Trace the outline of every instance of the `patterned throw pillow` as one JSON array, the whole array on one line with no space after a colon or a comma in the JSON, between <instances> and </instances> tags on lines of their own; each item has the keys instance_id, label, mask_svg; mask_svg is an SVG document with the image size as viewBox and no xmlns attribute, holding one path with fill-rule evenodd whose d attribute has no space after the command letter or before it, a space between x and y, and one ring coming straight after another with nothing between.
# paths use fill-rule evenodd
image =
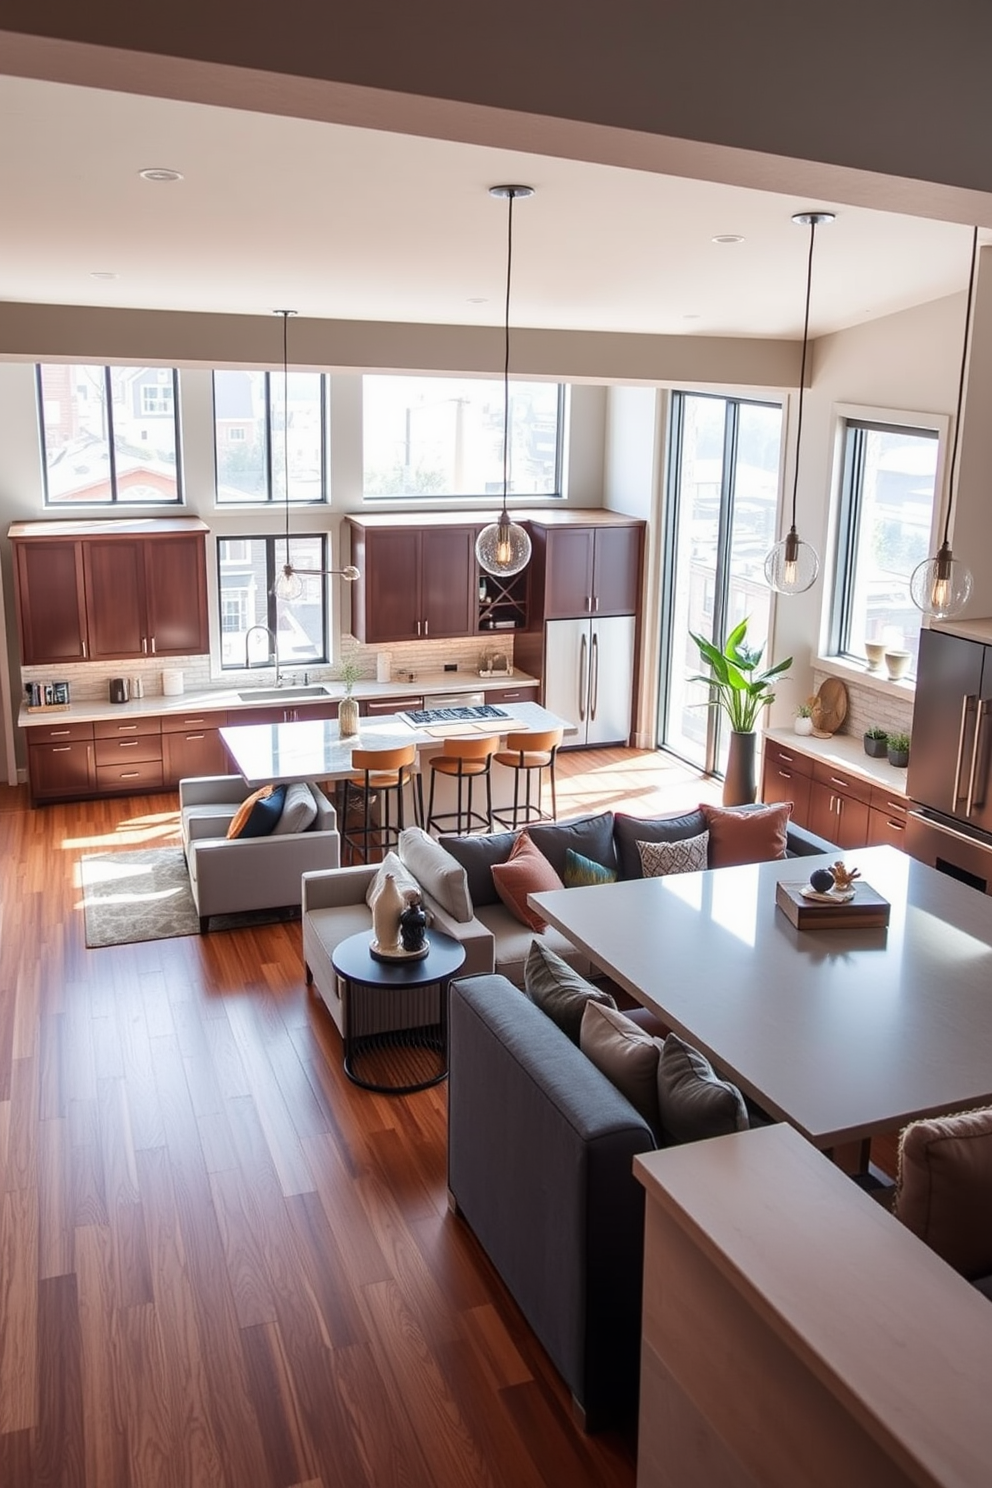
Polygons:
<instances>
[{"instance_id":1,"label":"patterned throw pillow","mask_svg":"<svg viewBox=\"0 0 992 1488\"><path fill-rule=\"evenodd\" d=\"M251 793L241 804L230 821L226 836L230 839L266 836L272 833L282 812L286 791L286 785L275 786L270 784Z\"/></svg>"},{"instance_id":2,"label":"patterned throw pillow","mask_svg":"<svg viewBox=\"0 0 992 1488\"><path fill-rule=\"evenodd\" d=\"M564 885L568 888L612 883L617 880L618 875L616 870L605 866L569 848L565 852L564 870L562 876Z\"/></svg>"},{"instance_id":3,"label":"patterned throw pillow","mask_svg":"<svg viewBox=\"0 0 992 1488\"><path fill-rule=\"evenodd\" d=\"M704 832L695 836L672 842L637 842L643 877L665 876L704 870L708 865L709 832Z\"/></svg>"}]
</instances>

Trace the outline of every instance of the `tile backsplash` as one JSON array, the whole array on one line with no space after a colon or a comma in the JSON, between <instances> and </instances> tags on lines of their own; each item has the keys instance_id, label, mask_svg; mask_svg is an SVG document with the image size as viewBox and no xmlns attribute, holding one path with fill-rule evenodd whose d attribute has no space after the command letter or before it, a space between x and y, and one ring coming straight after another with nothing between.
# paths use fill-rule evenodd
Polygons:
<instances>
[{"instance_id":1,"label":"tile backsplash","mask_svg":"<svg viewBox=\"0 0 992 1488\"><path fill-rule=\"evenodd\" d=\"M839 732L843 734L859 736L870 726L876 725L890 732L911 732L914 696L911 691L905 696L867 684L860 684L845 673L841 678L847 690L848 708L846 719ZM813 688L816 693L829 676L839 675L827 670L813 669Z\"/></svg>"}]
</instances>

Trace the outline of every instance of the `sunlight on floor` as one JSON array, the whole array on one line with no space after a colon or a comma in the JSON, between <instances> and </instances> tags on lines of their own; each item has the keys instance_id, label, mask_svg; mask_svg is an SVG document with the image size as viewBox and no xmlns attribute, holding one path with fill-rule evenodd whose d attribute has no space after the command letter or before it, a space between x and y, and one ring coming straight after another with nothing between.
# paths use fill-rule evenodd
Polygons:
<instances>
[{"instance_id":1,"label":"sunlight on floor","mask_svg":"<svg viewBox=\"0 0 992 1488\"><path fill-rule=\"evenodd\" d=\"M120 822L111 832L87 837L64 838L60 844L61 850L71 852L89 849L109 849L117 847L137 847L179 841L179 813L175 811L129 817Z\"/></svg>"}]
</instances>

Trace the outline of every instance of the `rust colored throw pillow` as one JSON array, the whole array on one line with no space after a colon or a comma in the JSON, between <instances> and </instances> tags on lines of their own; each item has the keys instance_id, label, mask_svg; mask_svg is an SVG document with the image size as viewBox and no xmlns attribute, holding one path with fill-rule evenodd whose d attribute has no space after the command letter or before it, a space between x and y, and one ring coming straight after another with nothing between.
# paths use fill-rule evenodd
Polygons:
<instances>
[{"instance_id":1,"label":"rust colored throw pillow","mask_svg":"<svg viewBox=\"0 0 992 1488\"><path fill-rule=\"evenodd\" d=\"M539 933L547 929L547 924L527 903L527 894L563 888L562 880L543 853L534 845L526 831L520 834L507 861L501 864L493 863L491 870L494 884L503 903L518 920Z\"/></svg>"},{"instance_id":2,"label":"rust colored throw pillow","mask_svg":"<svg viewBox=\"0 0 992 1488\"><path fill-rule=\"evenodd\" d=\"M700 808L706 819L709 832L709 867L716 868L783 859L786 855L788 824L792 809L792 802L785 802L754 810L741 810L717 807L703 803Z\"/></svg>"},{"instance_id":3,"label":"rust colored throw pillow","mask_svg":"<svg viewBox=\"0 0 992 1488\"><path fill-rule=\"evenodd\" d=\"M250 794L240 805L228 825L227 839L271 835L282 812L286 791L286 785L276 786L269 784Z\"/></svg>"},{"instance_id":4,"label":"rust colored throw pillow","mask_svg":"<svg viewBox=\"0 0 992 1488\"><path fill-rule=\"evenodd\" d=\"M970 1280L992 1274L992 1107L950 1116L919 1120L906 1127L900 1137L898 1179L894 1214L950 1265Z\"/></svg>"}]
</instances>

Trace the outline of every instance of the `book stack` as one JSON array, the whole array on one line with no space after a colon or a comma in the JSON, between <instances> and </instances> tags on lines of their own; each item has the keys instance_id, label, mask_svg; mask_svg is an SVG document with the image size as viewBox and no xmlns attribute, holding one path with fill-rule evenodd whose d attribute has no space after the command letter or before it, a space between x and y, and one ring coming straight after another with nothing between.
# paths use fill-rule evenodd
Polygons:
<instances>
[{"instance_id":1,"label":"book stack","mask_svg":"<svg viewBox=\"0 0 992 1488\"><path fill-rule=\"evenodd\" d=\"M890 906L889 902L859 878L852 884L853 894L850 898L832 898L829 894L808 899L803 892L809 888L808 883L778 882L776 890L776 903L798 930L807 930L833 928L884 928L889 924Z\"/></svg>"}]
</instances>

